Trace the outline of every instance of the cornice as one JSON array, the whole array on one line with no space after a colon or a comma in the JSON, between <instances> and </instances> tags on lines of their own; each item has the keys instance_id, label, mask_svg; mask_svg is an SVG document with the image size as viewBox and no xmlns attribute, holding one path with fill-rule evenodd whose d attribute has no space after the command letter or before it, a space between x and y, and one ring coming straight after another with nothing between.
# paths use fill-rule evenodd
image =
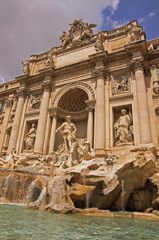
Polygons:
<instances>
[{"instance_id":1,"label":"cornice","mask_svg":"<svg viewBox=\"0 0 159 240\"><path fill-rule=\"evenodd\" d=\"M109 98L110 102L122 101L127 100L133 100L133 93L126 93L124 94L114 95L114 96Z\"/></svg>"}]
</instances>

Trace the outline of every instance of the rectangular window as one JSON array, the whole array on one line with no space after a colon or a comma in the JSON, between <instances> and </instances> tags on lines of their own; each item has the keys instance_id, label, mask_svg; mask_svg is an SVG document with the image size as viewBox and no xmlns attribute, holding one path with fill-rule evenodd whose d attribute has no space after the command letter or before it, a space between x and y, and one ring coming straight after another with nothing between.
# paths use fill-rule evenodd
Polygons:
<instances>
[{"instance_id":1,"label":"rectangular window","mask_svg":"<svg viewBox=\"0 0 159 240\"><path fill-rule=\"evenodd\" d=\"M3 112L4 108L5 102L2 102L0 108L0 112Z\"/></svg>"}]
</instances>

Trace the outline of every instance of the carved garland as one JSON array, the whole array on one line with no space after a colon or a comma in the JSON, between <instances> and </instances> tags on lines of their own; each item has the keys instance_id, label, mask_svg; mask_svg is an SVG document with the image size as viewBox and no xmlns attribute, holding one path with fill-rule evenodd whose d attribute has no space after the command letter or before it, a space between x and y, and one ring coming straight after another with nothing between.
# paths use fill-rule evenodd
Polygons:
<instances>
[{"instance_id":1,"label":"carved garland","mask_svg":"<svg viewBox=\"0 0 159 240\"><path fill-rule=\"evenodd\" d=\"M58 92L53 100L53 106L58 106L58 103L61 98L65 93L71 89L78 88L82 89L88 94L89 100L92 99L96 98L95 97L95 94L93 89L92 86L89 85L83 82L75 82L77 83L69 84L67 85Z\"/></svg>"}]
</instances>

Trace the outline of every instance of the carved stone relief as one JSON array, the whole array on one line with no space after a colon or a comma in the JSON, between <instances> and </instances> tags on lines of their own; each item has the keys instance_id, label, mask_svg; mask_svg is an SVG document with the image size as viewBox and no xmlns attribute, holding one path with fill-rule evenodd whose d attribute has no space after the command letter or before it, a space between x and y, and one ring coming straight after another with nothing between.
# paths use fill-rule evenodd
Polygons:
<instances>
[{"instance_id":1,"label":"carved stone relief","mask_svg":"<svg viewBox=\"0 0 159 240\"><path fill-rule=\"evenodd\" d=\"M82 22L82 19L79 20L75 19L73 23L69 24L71 27L69 31L69 33L67 33L64 31L63 30L63 34L59 37L62 43L62 47L65 48L66 48L70 47L75 46L82 42L88 41L93 37L93 33L92 28L96 27L98 25L94 24L90 24Z\"/></svg>"},{"instance_id":2,"label":"carved stone relief","mask_svg":"<svg viewBox=\"0 0 159 240\"><path fill-rule=\"evenodd\" d=\"M130 31L130 43L133 42L141 40L140 39L141 27L137 26L134 26L133 23Z\"/></svg>"},{"instance_id":3,"label":"carved stone relief","mask_svg":"<svg viewBox=\"0 0 159 240\"><path fill-rule=\"evenodd\" d=\"M34 94L32 94L30 100L29 109L31 110L35 110L40 108L41 98L40 100L40 95Z\"/></svg>"},{"instance_id":4,"label":"carved stone relief","mask_svg":"<svg viewBox=\"0 0 159 240\"><path fill-rule=\"evenodd\" d=\"M124 75L114 76L112 78L112 90L113 94L116 94L124 92L128 92L130 89L130 81L129 83L130 79L129 81L130 75L128 74L122 74Z\"/></svg>"}]
</instances>

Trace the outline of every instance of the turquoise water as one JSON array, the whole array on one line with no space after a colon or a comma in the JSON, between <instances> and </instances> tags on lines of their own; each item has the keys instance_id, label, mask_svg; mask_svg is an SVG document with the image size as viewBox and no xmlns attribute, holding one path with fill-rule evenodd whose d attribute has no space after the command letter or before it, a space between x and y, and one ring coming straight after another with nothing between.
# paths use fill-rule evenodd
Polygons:
<instances>
[{"instance_id":1,"label":"turquoise water","mask_svg":"<svg viewBox=\"0 0 159 240\"><path fill-rule=\"evenodd\" d=\"M147 239L159 240L159 222L152 221L143 221L131 219L125 219L109 218L101 217L79 216L74 215L54 214L53 213L35 210L27 210L20 206L0 205L0 239L13 240L18 239L23 240L40 239L51 239L55 240L59 239L64 240L76 239L80 240L85 239L97 240L106 239L116 240L123 239L131 239L136 240L140 239L149 240Z\"/></svg>"}]
</instances>

